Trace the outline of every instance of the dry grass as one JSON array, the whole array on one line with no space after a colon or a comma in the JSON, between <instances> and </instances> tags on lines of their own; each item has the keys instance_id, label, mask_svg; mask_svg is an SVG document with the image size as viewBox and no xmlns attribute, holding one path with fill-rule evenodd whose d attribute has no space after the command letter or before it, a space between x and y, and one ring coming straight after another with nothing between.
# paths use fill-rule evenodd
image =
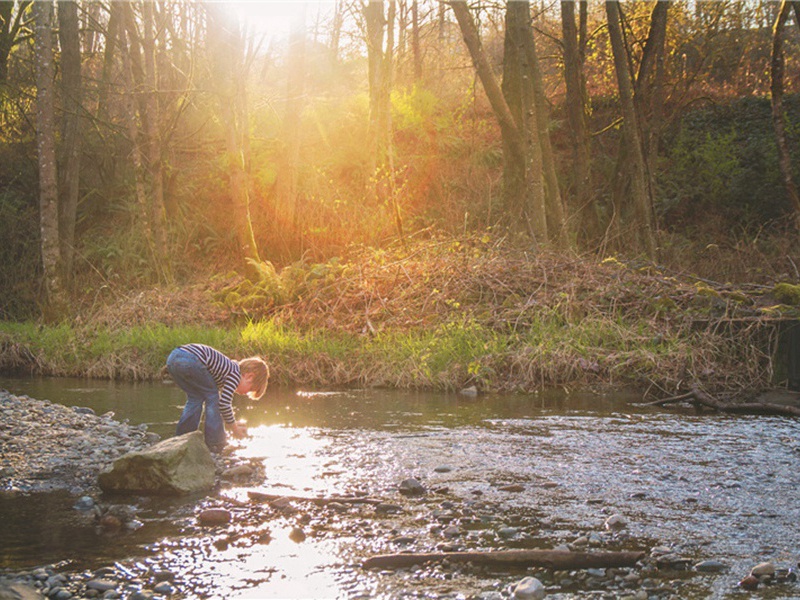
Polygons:
<instances>
[{"instance_id":1,"label":"dry grass","mask_svg":"<svg viewBox=\"0 0 800 600\"><path fill-rule=\"evenodd\" d=\"M253 302L261 295L242 299L248 307L219 303L229 289L242 289L243 276L209 279L202 285L99 295L78 310L73 333L52 331L48 362L34 356L13 336L3 342L2 363L27 360L39 370L101 377L144 379L157 376L165 354L176 343L202 340L242 356L257 353L269 356L275 382L320 386L359 385L411 388L457 389L468 384L495 391L527 391L549 387L604 388L635 385L659 396L674 395L695 385L719 395L739 396L777 383L775 358L780 318L798 318L797 308L775 308L770 286L754 284L735 286L663 271L648 264L543 251L529 252L505 241L484 236L461 239L433 239L381 250L363 248L353 252L346 261L321 265L292 265L279 272L271 270L270 290L280 289L282 301ZM47 346L37 332L34 343Z\"/></svg>"}]
</instances>

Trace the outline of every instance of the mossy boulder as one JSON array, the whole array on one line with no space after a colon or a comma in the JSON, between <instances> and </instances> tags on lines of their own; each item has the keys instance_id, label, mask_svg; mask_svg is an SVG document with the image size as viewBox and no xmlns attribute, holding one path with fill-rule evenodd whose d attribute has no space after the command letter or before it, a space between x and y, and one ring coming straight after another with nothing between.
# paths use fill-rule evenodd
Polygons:
<instances>
[{"instance_id":1,"label":"mossy boulder","mask_svg":"<svg viewBox=\"0 0 800 600\"><path fill-rule=\"evenodd\" d=\"M773 296L781 303L790 306L800 306L800 285L795 285L787 283L777 283L773 289Z\"/></svg>"},{"instance_id":2,"label":"mossy boulder","mask_svg":"<svg viewBox=\"0 0 800 600\"><path fill-rule=\"evenodd\" d=\"M100 474L98 481L99 486L104 492L131 493L150 495L183 495L206 490L214 486L215 478L215 463L205 443L203 432L196 431L168 439L158 443L145 450L126 454L116 460L110 469Z\"/></svg>"}]
</instances>

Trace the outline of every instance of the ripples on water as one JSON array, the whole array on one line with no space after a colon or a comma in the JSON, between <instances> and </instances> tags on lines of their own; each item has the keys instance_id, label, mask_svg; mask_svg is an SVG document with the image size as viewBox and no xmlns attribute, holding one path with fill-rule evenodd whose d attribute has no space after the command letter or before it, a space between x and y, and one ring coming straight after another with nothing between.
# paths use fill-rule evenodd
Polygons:
<instances>
[{"instance_id":1,"label":"ripples on water","mask_svg":"<svg viewBox=\"0 0 800 600\"><path fill-rule=\"evenodd\" d=\"M733 565L730 574L716 577L706 597L722 597L754 563L769 560L795 567L797 560L800 504L797 500L800 427L797 420L775 417L731 417L633 406L631 396L607 397L556 394L521 397L488 396L471 399L454 396L379 392L302 393L271 389L262 404L238 407L250 422L252 436L237 451L241 457L263 459L267 475L265 486L290 495L334 495L358 492L393 501L400 480L414 476L430 489L447 487L447 499L490 507L501 520L511 521L523 514L557 523L558 529L573 533L600 530L607 515L618 512L626 516L633 538L671 546L694 559L716 559ZM191 579L194 592L201 597L372 597L381 593L381 575L360 571L358 561L373 551L391 551L384 539L356 539L346 524L326 523L328 534L297 544L289 540L290 521L272 522L270 543L218 549L209 538L179 536L176 524L193 509L184 507L155 508L135 542L98 540L105 558L132 552L164 556L171 568ZM65 380L0 381L0 387L39 398L115 411L118 417L148 423L162 435L169 435L182 405L182 394L171 385L78 384ZM5 559L12 565L21 557L32 558L38 550L25 549L17 536L18 556ZM506 484L523 484L524 492L512 493L498 489ZM67 555L77 550L66 542L57 550ZM246 489L226 492L244 500ZM475 594L481 588L460 590Z\"/></svg>"}]
</instances>

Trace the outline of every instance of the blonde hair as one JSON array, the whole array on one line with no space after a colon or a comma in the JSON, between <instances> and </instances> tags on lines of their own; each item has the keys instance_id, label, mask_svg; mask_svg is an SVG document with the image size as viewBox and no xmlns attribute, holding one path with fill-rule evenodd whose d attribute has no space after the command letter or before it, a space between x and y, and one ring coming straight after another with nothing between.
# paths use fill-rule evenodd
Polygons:
<instances>
[{"instance_id":1,"label":"blonde hair","mask_svg":"<svg viewBox=\"0 0 800 600\"><path fill-rule=\"evenodd\" d=\"M252 385L252 389L246 395L253 400L258 400L263 396L266 390L270 374L268 365L259 357L250 357L238 361L241 375L253 374Z\"/></svg>"}]
</instances>

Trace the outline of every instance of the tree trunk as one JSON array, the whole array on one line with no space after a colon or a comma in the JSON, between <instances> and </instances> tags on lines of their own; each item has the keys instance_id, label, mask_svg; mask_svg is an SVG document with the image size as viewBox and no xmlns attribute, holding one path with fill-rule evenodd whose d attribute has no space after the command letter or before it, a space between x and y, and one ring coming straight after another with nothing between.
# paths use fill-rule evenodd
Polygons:
<instances>
[{"instance_id":1,"label":"tree trunk","mask_svg":"<svg viewBox=\"0 0 800 600\"><path fill-rule=\"evenodd\" d=\"M364 15L366 24L368 63L369 107L370 155L375 160L371 170L375 172L380 166L382 161L379 157L385 156L386 143L385 136L385 111L384 104L389 101L382 96L385 90L384 81L384 58L383 51L385 23L382 0L369 0L364 7Z\"/></svg>"},{"instance_id":2,"label":"tree trunk","mask_svg":"<svg viewBox=\"0 0 800 600\"><path fill-rule=\"evenodd\" d=\"M148 146L147 158L150 181L150 217L157 258L157 267L164 281L172 281L171 270L167 255L166 215L164 193L163 159L164 149L159 129L161 120L161 113L158 92L159 87L155 56L156 52L154 13L153 3L145 0L142 4L142 21L143 33L141 41L143 57L144 81L144 89L147 118L144 122Z\"/></svg>"},{"instance_id":3,"label":"tree trunk","mask_svg":"<svg viewBox=\"0 0 800 600\"><path fill-rule=\"evenodd\" d=\"M144 148L146 144L136 117L137 112L142 116L145 112L141 105L141 95L136 93L139 88L136 81L141 78L137 64L140 60L138 43L134 43L133 36L125 24L121 23L117 26L117 32L123 65L123 77L127 89L123 96L124 118L131 147L131 160L134 170L134 191L138 209L137 220L144 236L149 254L149 261L157 262L156 252L150 223L146 184L145 163L145 153ZM126 21L132 18L130 3L111 3L111 11L118 11L121 6L124 13L120 15L120 19ZM135 96L140 99L137 104Z\"/></svg>"},{"instance_id":4,"label":"tree trunk","mask_svg":"<svg viewBox=\"0 0 800 600\"><path fill-rule=\"evenodd\" d=\"M466 46L470 54L477 73L500 127L504 149L504 164L527 165L529 160L528 145L529 139L525 132L524 124L518 124L501 88L496 79L488 58L483 50L477 28L465 1L457 0L450 3L459 25ZM539 242L546 240L546 221L542 202L539 206L525 210L522 219L531 235ZM506 189L513 188L515 181L503 181ZM520 198L527 204L527 190Z\"/></svg>"},{"instance_id":5,"label":"tree trunk","mask_svg":"<svg viewBox=\"0 0 800 600\"><path fill-rule=\"evenodd\" d=\"M34 3L35 25L36 75L36 130L39 178L40 244L43 272L46 312L59 310L63 288L60 277L60 259L58 217L58 181L57 172L55 118L54 112L55 96L54 86L55 68L53 53L53 3L47 0Z\"/></svg>"},{"instance_id":6,"label":"tree trunk","mask_svg":"<svg viewBox=\"0 0 800 600\"><path fill-rule=\"evenodd\" d=\"M635 86L635 105L642 142L646 172L648 176L648 194L651 207L655 186L654 181L663 113L664 75L663 63L665 50L668 12L670 0L658 0L652 9L648 34L644 47Z\"/></svg>"},{"instance_id":7,"label":"tree trunk","mask_svg":"<svg viewBox=\"0 0 800 600\"><path fill-rule=\"evenodd\" d=\"M551 241L563 247L570 246L570 235L567 229L554 155L549 132L549 110L543 78L530 19L530 10L528 7L528 18L524 32L524 42L527 61L529 65L532 82L535 128L534 140L541 146L542 165L545 185L545 201L548 233Z\"/></svg>"},{"instance_id":8,"label":"tree trunk","mask_svg":"<svg viewBox=\"0 0 800 600\"><path fill-rule=\"evenodd\" d=\"M334 9L334 13L331 28L331 37L329 49L332 63L334 64L338 63L339 57L339 50L341 39L341 35L344 22L344 0L336 0Z\"/></svg>"},{"instance_id":9,"label":"tree trunk","mask_svg":"<svg viewBox=\"0 0 800 600\"><path fill-rule=\"evenodd\" d=\"M78 8L76 0L66 0L58 3L59 34L61 49L61 65L62 99L64 111L61 156L59 163L59 237L61 262L65 283L72 278L74 251L76 218L79 193L82 136L81 131L82 107L81 53L80 46Z\"/></svg>"},{"instance_id":10,"label":"tree trunk","mask_svg":"<svg viewBox=\"0 0 800 600\"><path fill-rule=\"evenodd\" d=\"M109 16L105 32L105 45L103 53L103 65L101 79L98 85L97 118L101 121L106 119L108 107L108 95L110 90L112 78L112 71L114 63L114 55L119 39L118 29L120 26L120 3L112 1L109 5ZM127 46L121 46L122 52L127 54Z\"/></svg>"},{"instance_id":11,"label":"tree trunk","mask_svg":"<svg viewBox=\"0 0 800 600\"><path fill-rule=\"evenodd\" d=\"M231 189L231 198L237 238L243 258L261 262L252 224L250 209L249 180L247 169L246 153L249 146L249 116L246 97L246 83L250 64L245 57L244 39L239 24L226 11L222 4L208 3L207 7L209 16L210 48L214 63L214 78L217 88L221 121L224 127L228 170Z\"/></svg>"},{"instance_id":12,"label":"tree trunk","mask_svg":"<svg viewBox=\"0 0 800 600\"><path fill-rule=\"evenodd\" d=\"M653 228L652 209L648 189L648 184L639 126L634 101L634 95L627 50L624 43L620 18L619 0L607 0L605 4L608 21L609 32L623 115L622 140L628 159L623 165L629 175L629 190L630 200L625 204L620 198L615 205L631 204L633 234L636 244L636 249L644 252L652 258L655 254L655 242Z\"/></svg>"},{"instance_id":13,"label":"tree trunk","mask_svg":"<svg viewBox=\"0 0 800 600\"><path fill-rule=\"evenodd\" d=\"M301 120L305 82L305 10L301 8L301 13L293 24L289 39L287 93L283 127L284 168L279 172L277 185L279 199L291 231L285 231L290 238L296 240L294 251L300 256L303 251L303 227L299 193L299 170L301 142Z\"/></svg>"},{"instance_id":14,"label":"tree trunk","mask_svg":"<svg viewBox=\"0 0 800 600\"><path fill-rule=\"evenodd\" d=\"M789 212L794 230L800 232L800 197L792 174L792 162L786 134L785 114L783 104L784 55L783 48L783 32L785 23L793 4L796 12L800 3L782 0L779 13L773 26L771 64L771 96L772 118L778 153L778 159L785 190L789 201Z\"/></svg>"},{"instance_id":15,"label":"tree trunk","mask_svg":"<svg viewBox=\"0 0 800 600\"><path fill-rule=\"evenodd\" d=\"M8 63L11 51L15 45L19 42L18 38L23 22L23 18L27 9L32 4L31 0L22 0L16 6L16 13L14 12L15 6L15 2L11 1L4 1L0 2L0 84L4 84L7 80L8 76Z\"/></svg>"},{"instance_id":16,"label":"tree trunk","mask_svg":"<svg viewBox=\"0 0 800 600\"><path fill-rule=\"evenodd\" d=\"M422 55L420 37L419 6L419 0L412 0L412 50L414 70L414 81L418 82L422 80L423 74Z\"/></svg>"},{"instance_id":17,"label":"tree trunk","mask_svg":"<svg viewBox=\"0 0 800 600\"><path fill-rule=\"evenodd\" d=\"M544 243L548 238L547 217L542 152L542 148L537 135L537 116L535 112L532 70L526 50L527 37L530 26L530 3L526 0L509 3L506 7L502 90L503 96L526 144L521 155L514 154L509 141L504 136L504 169L503 176L506 213L510 216L512 223L525 224L525 228L537 242Z\"/></svg>"},{"instance_id":18,"label":"tree trunk","mask_svg":"<svg viewBox=\"0 0 800 600\"><path fill-rule=\"evenodd\" d=\"M576 220L577 237L579 242L587 246L601 236L596 208L592 201L591 178L590 140L586 108L587 104L583 53L581 51L579 31L575 21L574 7L576 3L572 0L563 0L561 4L562 34L564 49L564 76L566 87L565 103L570 143L573 189L570 199L571 213ZM579 3L584 13L586 1Z\"/></svg>"}]
</instances>

